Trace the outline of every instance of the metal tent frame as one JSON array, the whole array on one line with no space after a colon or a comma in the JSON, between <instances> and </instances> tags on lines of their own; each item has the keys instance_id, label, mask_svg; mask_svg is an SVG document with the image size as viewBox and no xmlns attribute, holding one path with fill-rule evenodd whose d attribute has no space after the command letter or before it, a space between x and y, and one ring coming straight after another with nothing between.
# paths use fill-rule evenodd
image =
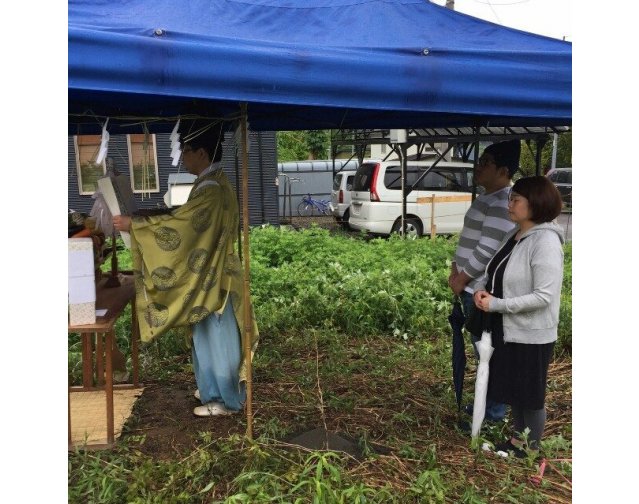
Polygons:
<instances>
[{"instance_id":1,"label":"metal tent frame","mask_svg":"<svg viewBox=\"0 0 639 504\"><path fill-rule=\"evenodd\" d=\"M455 146L461 144L462 160L467 163L472 151L474 163L473 172L477 166L479 146L480 142L496 142L517 139L535 142L535 155L536 174L541 175L541 156L542 150L553 134L559 134L571 131L571 127L563 126L537 127L504 127L479 126L475 127L413 128L404 130L406 141L397 144L392 141L392 129L376 129L338 130L336 134L331 136L331 146L333 161L333 177L335 173L336 148L341 145L351 145L356 148L351 160L356 154L360 165L363 161L366 147L373 144L390 146L391 150L384 159L386 159L394 152L398 155L401 165L402 210L400 231L402 236L406 236L407 197L421 181L450 151ZM417 160L427 144L437 155L431 166L422 173L412 185L406 185L406 177L408 158L407 149L414 145L418 147ZM472 199L476 198L477 187L473 176ZM435 144L448 144L448 149L441 151Z\"/></svg>"}]
</instances>

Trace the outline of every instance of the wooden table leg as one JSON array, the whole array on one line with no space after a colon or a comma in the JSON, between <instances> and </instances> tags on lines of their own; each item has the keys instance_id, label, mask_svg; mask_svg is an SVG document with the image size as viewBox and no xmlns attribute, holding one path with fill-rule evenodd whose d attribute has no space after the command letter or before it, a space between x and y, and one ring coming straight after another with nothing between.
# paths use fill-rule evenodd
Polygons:
<instances>
[{"instance_id":1,"label":"wooden table leg","mask_svg":"<svg viewBox=\"0 0 639 504\"><path fill-rule=\"evenodd\" d=\"M96 375L97 373L96 381L96 385L100 386L104 384L104 351L103 347L102 334L96 334Z\"/></svg>"},{"instance_id":2,"label":"wooden table leg","mask_svg":"<svg viewBox=\"0 0 639 504\"><path fill-rule=\"evenodd\" d=\"M133 384L135 387L139 386L139 354L138 347L139 333L139 329L134 298L131 302L132 318L131 317L132 339L132 356L133 378Z\"/></svg>"},{"instance_id":3,"label":"wooden table leg","mask_svg":"<svg viewBox=\"0 0 639 504\"><path fill-rule=\"evenodd\" d=\"M114 332L113 330L106 333L106 374L105 387L106 397L107 419L107 443L110 445L114 443L114 411L113 388L113 374L112 351L114 339Z\"/></svg>"},{"instance_id":4,"label":"wooden table leg","mask_svg":"<svg viewBox=\"0 0 639 504\"><path fill-rule=\"evenodd\" d=\"M82 357L83 379L83 387L88 388L93 387L93 347L90 333L81 333L82 345Z\"/></svg>"},{"instance_id":5,"label":"wooden table leg","mask_svg":"<svg viewBox=\"0 0 639 504\"><path fill-rule=\"evenodd\" d=\"M71 417L71 396L70 387L68 387L68 444L70 449L72 445L72 438Z\"/></svg>"}]
</instances>

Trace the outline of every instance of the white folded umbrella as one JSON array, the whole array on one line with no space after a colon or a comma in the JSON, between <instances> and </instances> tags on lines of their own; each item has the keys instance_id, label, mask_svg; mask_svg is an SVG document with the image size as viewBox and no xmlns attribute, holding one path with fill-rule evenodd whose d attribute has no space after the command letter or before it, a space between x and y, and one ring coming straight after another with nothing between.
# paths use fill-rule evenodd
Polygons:
<instances>
[{"instance_id":1,"label":"white folded umbrella","mask_svg":"<svg viewBox=\"0 0 639 504\"><path fill-rule=\"evenodd\" d=\"M489 362L493 352L491 332L487 331L483 331L481 339L476 345L477 350L479 354L479 362L476 375L475 389L471 433L472 437L478 436L485 415L487 390L489 374Z\"/></svg>"}]
</instances>

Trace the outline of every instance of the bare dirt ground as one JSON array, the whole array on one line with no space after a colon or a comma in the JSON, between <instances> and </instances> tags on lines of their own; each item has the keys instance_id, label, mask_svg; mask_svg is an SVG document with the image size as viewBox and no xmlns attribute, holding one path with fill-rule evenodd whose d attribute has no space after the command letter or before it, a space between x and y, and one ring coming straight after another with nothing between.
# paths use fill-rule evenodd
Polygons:
<instances>
[{"instance_id":1,"label":"bare dirt ground","mask_svg":"<svg viewBox=\"0 0 639 504\"><path fill-rule=\"evenodd\" d=\"M169 459L197 448L199 433L205 431L212 432L215 438L245 432L244 421L238 423L238 416L207 418L196 417L192 410L201 403L192 396L196 388L193 375L189 376L185 373L173 375L171 383L145 383L145 390L136 403L131 416L124 427L122 437L137 436L144 436L145 440L141 445L141 451L158 459Z\"/></svg>"},{"instance_id":2,"label":"bare dirt ground","mask_svg":"<svg viewBox=\"0 0 639 504\"><path fill-rule=\"evenodd\" d=\"M132 414L124 428L122 437L144 436L144 442L138 447L142 452L161 460L174 459L191 451L201 444L200 433L208 432L213 439L246 433L246 415L244 411L232 416L203 418L193 415L193 409L201 403L192 396L196 386L192 373L173 374L169 383L146 382L144 392L135 404ZM380 407L361 404L348 413L328 408L326 412L326 424L329 431L343 433L362 431L370 433L371 439L385 443L386 432L384 425L391 420L393 413L407 408L414 409L416 416L428 420L436 409L449 433L456 431L458 416L453 409L449 410L432 397L427 397L417 392L405 397L397 397L396 384L389 380L387 390L376 383L374 394ZM311 424L299 425L298 413L309 410L309 403L288 404L281 398L294 381L295 370L283 364L292 381L286 384L261 378L257 372L253 384L254 435L259 436L267 419L275 414L279 421L294 431L288 438L322 426L319 415L311 414ZM570 360L560 359L550 365L547 398L547 411L548 415L545 436L559 434L566 425L572 423L572 376ZM329 387L336 395L347 394L352 397L368 398L371 393L370 377L364 373L345 377L344 383L332 383ZM414 390L441 389L441 378L430 372L419 372L419 377L412 373L411 379L419 383ZM467 451L467 438L462 434L443 441L447 450ZM474 365L469 365L465 380L465 391L471 391L475 376ZM315 360L314 352L307 355L296 355L301 360ZM303 391L295 388L302 397L314 391ZM378 345L385 346L387 342L380 341Z\"/></svg>"}]
</instances>

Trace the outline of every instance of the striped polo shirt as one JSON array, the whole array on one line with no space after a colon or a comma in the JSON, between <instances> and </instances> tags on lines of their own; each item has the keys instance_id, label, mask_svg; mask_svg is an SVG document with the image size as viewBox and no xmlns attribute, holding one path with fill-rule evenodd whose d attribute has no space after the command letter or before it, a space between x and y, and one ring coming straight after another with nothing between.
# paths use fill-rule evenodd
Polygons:
<instances>
[{"instance_id":1,"label":"striped polo shirt","mask_svg":"<svg viewBox=\"0 0 639 504\"><path fill-rule=\"evenodd\" d=\"M480 195L473 201L464 218L464 226L460 235L458 246L455 255L455 261L459 272L463 271L473 279L465 287L466 291L472 293L477 279L484 273L486 266L497 250L505 234L516 225L510 219L508 213L508 198L510 190L510 185L504 188L489 194Z\"/></svg>"}]
</instances>

